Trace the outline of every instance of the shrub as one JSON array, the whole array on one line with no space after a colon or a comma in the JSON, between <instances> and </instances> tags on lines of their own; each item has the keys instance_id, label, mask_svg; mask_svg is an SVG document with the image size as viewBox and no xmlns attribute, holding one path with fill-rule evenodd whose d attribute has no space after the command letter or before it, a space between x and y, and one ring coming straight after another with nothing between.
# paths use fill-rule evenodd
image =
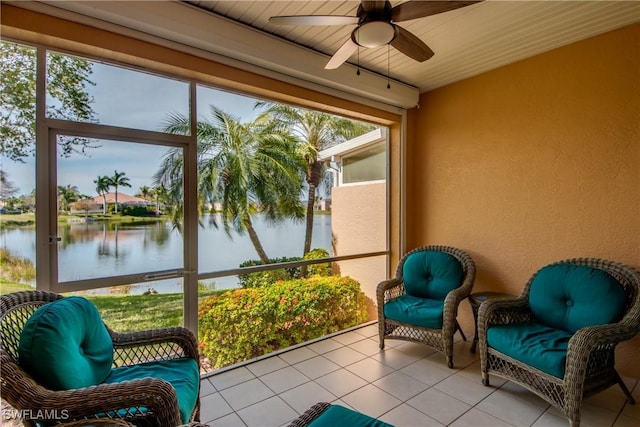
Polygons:
<instances>
[{"instance_id":1,"label":"shrub","mask_svg":"<svg viewBox=\"0 0 640 427\"><path fill-rule=\"evenodd\" d=\"M246 274L238 274L239 283L242 288L247 288L258 287L271 284L283 280L296 279L301 277L301 267L286 268ZM318 248L310 251L303 258L295 257L288 257L274 258L270 259L270 263L277 263L326 258L330 256L327 250ZM328 276L332 275L331 263L321 263L307 266L307 276ZM262 261L258 260L250 260L243 262L238 266L242 268L245 267L264 265Z\"/></svg>"},{"instance_id":2,"label":"shrub","mask_svg":"<svg viewBox=\"0 0 640 427\"><path fill-rule=\"evenodd\" d=\"M200 302L199 315L199 337L202 353L214 368L218 368L251 359L273 351L310 340L363 323L367 317L366 300L358 282L348 277L330 276L277 282L267 287L238 289L205 299Z\"/></svg>"},{"instance_id":3,"label":"shrub","mask_svg":"<svg viewBox=\"0 0 640 427\"><path fill-rule=\"evenodd\" d=\"M300 278L300 267L293 267L291 268L286 268L253 273L245 274L239 274L238 277L240 286L244 288L250 288L257 287L274 283L278 281ZM270 263L281 263L302 260L298 257L282 257L280 258L274 258L270 259ZM244 262L239 265L240 268L253 266L264 265L263 261L257 260L250 260Z\"/></svg>"},{"instance_id":4,"label":"shrub","mask_svg":"<svg viewBox=\"0 0 640 427\"><path fill-rule=\"evenodd\" d=\"M331 263L328 262L326 263L315 264L307 266L307 276L328 276L332 275ZM318 248L310 251L305 255L303 259L308 260L327 258L329 257L328 251L324 249Z\"/></svg>"}]
</instances>

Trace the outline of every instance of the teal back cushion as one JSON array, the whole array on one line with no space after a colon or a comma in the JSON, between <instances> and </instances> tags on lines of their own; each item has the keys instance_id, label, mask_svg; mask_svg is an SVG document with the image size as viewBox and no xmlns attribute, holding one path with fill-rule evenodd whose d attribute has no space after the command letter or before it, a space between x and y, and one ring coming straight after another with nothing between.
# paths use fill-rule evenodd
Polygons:
<instances>
[{"instance_id":1,"label":"teal back cushion","mask_svg":"<svg viewBox=\"0 0 640 427\"><path fill-rule=\"evenodd\" d=\"M111 338L95 306L85 298L77 297L68 297L44 305L34 312L26 323L20 338L18 351L19 365L44 387L54 390L66 390L86 387L99 384L110 374L113 360L113 347Z\"/></svg>"},{"instance_id":2,"label":"teal back cushion","mask_svg":"<svg viewBox=\"0 0 640 427\"><path fill-rule=\"evenodd\" d=\"M458 260L453 256L443 252L433 251L420 251L409 255L403 264L402 272L406 294L416 297L444 300L447 294L452 290L461 286L464 276L464 272L462 266Z\"/></svg>"},{"instance_id":3,"label":"teal back cushion","mask_svg":"<svg viewBox=\"0 0 640 427\"><path fill-rule=\"evenodd\" d=\"M614 278L605 271L591 267L568 264L558 264L542 268L532 281L530 289L529 302L533 314L537 321L546 325L573 333L582 327L618 322L625 313L627 299L622 285Z\"/></svg>"}]
</instances>

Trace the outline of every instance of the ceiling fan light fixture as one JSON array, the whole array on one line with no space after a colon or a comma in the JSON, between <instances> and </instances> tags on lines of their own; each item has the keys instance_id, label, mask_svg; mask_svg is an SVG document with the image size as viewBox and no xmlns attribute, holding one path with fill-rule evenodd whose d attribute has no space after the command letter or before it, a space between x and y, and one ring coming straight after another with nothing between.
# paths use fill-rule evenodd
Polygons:
<instances>
[{"instance_id":1,"label":"ceiling fan light fixture","mask_svg":"<svg viewBox=\"0 0 640 427\"><path fill-rule=\"evenodd\" d=\"M373 21L362 24L355 29L352 34L352 40L361 47L370 48L375 48L389 44L396 37L396 29L394 25L385 21Z\"/></svg>"}]
</instances>

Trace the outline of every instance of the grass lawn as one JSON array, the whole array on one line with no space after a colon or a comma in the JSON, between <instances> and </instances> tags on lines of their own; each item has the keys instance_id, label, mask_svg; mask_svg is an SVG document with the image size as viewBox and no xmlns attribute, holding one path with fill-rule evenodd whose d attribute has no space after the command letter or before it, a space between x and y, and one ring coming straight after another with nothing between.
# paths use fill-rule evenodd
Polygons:
<instances>
[{"instance_id":1,"label":"grass lawn","mask_svg":"<svg viewBox=\"0 0 640 427\"><path fill-rule=\"evenodd\" d=\"M99 310L104 321L112 330L119 332L130 332L142 330L181 326L183 318L183 296L180 292L173 294L127 295L82 295L93 302ZM5 281L0 281L0 295L24 290L34 289L27 285ZM220 293L225 291L200 291L198 295L202 298Z\"/></svg>"}]
</instances>

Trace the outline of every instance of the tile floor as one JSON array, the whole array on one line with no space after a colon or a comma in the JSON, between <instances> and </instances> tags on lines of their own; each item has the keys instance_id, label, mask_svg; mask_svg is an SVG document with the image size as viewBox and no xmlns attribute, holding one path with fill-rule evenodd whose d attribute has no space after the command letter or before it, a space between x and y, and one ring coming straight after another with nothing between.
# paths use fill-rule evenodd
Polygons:
<instances>
[{"instance_id":1,"label":"tile floor","mask_svg":"<svg viewBox=\"0 0 640 427\"><path fill-rule=\"evenodd\" d=\"M373 324L204 378L201 389L201 420L211 426L285 426L315 403L322 401L339 404L380 419L395 426L475 426L482 427L519 426L551 427L568 425L568 421L554 408L531 393L512 383L492 377L490 388L481 384L478 356L469 352L470 342L457 341L454 350L455 369L448 369L443 355L423 345L388 339L384 352L378 349L377 325ZM636 379L624 378L639 404L628 405L619 387L613 387L585 401L582 411L582 427L614 426L619 427L640 426L640 386Z\"/></svg>"}]
</instances>

